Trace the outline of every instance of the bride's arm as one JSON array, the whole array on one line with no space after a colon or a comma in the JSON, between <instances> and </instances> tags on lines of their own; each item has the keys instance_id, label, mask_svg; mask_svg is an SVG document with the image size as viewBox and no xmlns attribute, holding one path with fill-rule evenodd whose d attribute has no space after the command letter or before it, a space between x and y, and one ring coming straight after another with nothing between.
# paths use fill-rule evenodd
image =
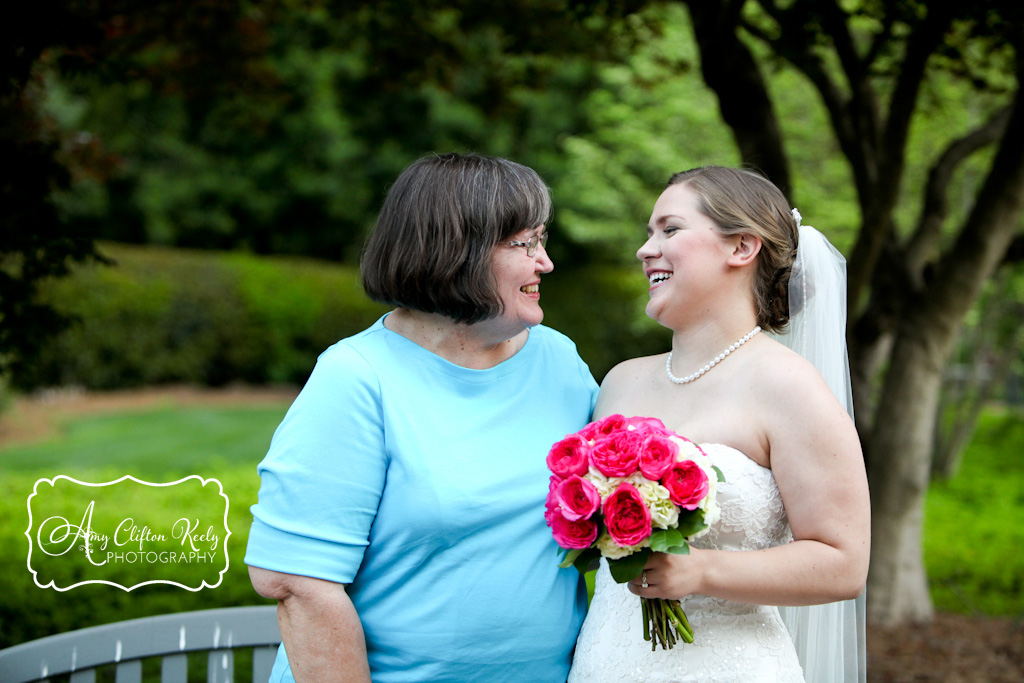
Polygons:
<instances>
[{"instance_id":1,"label":"bride's arm","mask_svg":"<svg viewBox=\"0 0 1024 683\"><path fill-rule=\"evenodd\" d=\"M641 588L639 579L630 586L631 591L646 597L680 598L694 593L737 601L781 605L817 604L855 597L861 593L866 579L870 547L870 505L863 458L854 424L818 375L803 360L793 356L774 364L758 379L757 402L761 409L755 419L764 435L772 469L784 503L794 538L793 543L765 550L742 552L692 549L688 556L653 553L647 569L648 589Z\"/></svg>"}]
</instances>

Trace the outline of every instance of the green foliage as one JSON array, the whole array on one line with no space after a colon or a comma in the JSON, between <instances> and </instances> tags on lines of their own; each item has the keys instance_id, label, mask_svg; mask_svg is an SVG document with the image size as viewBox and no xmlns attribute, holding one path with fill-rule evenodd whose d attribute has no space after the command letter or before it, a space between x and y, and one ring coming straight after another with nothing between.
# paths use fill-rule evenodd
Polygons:
<instances>
[{"instance_id":1,"label":"green foliage","mask_svg":"<svg viewBox=\"0 0 1024 683\"><path fill-rule=\"evenodd\" d=\"M924 556L933 598L937 608L944 611L1010 616L1024 614L1024 555L1017 551L1024 543L1024 463L1019 456L1024 450L1024 419L1019 410L989 410L982 414L976 434L966 452L960 472L952 480L933 483L928 492L925 513Z\"/></svg>"},{"instance_id":2,"label":"green foliage","mask_svg":"<svg viewBox=\"0 0 1024 683\"><path fill-rule=\"evenodd\" d=\"M597 243L617 262L630 262L642 242L653 205L671 173L706 164L734 164L740 161L727 126L722 122L714 96L700 80L696 47L682 3L657 7L628 18L620 32L636 41L636 46L618 63L604 64L597 69L597 83L585 96L586 127L560 143L570 173L555 178L554 187L559 223L576 242Z\"/></svg>"},{"instance_id":3,"label":"green foliage","mask_svg":"<svg viewBox=\"0 0 1024 683\"><path fill-rule=\"evenodd\" d=\"M651 552L651 548L644 548L624 557L612 560L608 562L610 572L614 580L618 583L624 583L632 580L640 576L650 556Z\"/></svg>"},{"instance_id":4,"label":"green foliage","mask_svg":"<svg viewBox=\"0 0 1024 683\"><path fill-rule=\"evenodd\" d=\"M40 347L34 362L13 376L19 387L70 385L104 389L173 382L220 385L230 382L267 383L303 383L319 353L335 341L367 327L383 310L362 296L355 270L315 262L266 259L245 255L135 248L111 245L103 249L118 265L82 268L66 279L50 283L43 295L59 310L78 319L75 326Z\"/></svg>"},{"instance_id":5,"label":"green foliage","mask_svg":"<svg viewBox=\"0 0 1024 683\"><path fill-rule=\"evenodd\" d=\"M228 81L230 73L215 69L209 79L201 78L145 17L133 17L126 34L110 41L109 68L49 79L49 109L62 127L96 143L90 170L59 200L70 224L86 226L104 239L209 248L247 248L257 252L305 254L354 262L366 228L372 223L384 191L403 167L422 154L455 150L512 156L551 177L566 166L557 148L558 138L581 130L581 94L593 78L587 57L605 52L605 15L619 10L592 7L593 16L583 23L560 2L518 0L484 8L478 3L325 2L299 6L274 2L259 12L245 12L241 5L225 4L222 26L228 37L249 36L248 50L229 62L258 76ZM186 41L203 43L203 29L190 39L187 20L165 17ZM169 10L162 2L153 11L159 15Z\"/></svg>"}]
</instances>

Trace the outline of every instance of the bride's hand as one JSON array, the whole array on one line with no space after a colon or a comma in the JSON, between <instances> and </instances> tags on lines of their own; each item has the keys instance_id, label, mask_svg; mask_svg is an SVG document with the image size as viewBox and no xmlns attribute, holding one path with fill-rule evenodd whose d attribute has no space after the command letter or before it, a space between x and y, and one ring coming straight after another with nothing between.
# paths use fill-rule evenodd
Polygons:
<instances>
[{"instance_id":1,"label":"bride's hand","mask_svg":"<svg viewBox=\"0 0 1024 683\"><path fill-rule=\"evenodd\" d=\"M682 599L690 595L702 593L703 562L705 550L690 548L690 555L683 555L660 553L652 553L642 574L628 584L629 590L638 596L649 598Z\"/></svg>"}]
</instances>

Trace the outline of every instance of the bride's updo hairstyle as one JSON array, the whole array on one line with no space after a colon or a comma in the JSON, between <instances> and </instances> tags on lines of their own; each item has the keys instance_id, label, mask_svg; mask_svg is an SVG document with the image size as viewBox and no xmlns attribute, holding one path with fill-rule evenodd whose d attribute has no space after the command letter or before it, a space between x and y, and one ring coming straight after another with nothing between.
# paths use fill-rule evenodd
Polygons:
<instances>
[{"instance_id":1,"label":"bride's updo hairstyle","mask_svg":"<svg viewBox=\"0 0 1024 683\"><path fill-rule=\"evenodd\" d=\"M762 244L757 260L753 288L758 323L763 329L777 333L784 331L791 313L788 291L788 286L798 244L798 226L784 194L764 176L749 170L715 166L706 166L674 174L666 186L684 183L698 195L700 211L714 222L723 235L751 234L760 238Z\"/></svg>"}]
</instances>

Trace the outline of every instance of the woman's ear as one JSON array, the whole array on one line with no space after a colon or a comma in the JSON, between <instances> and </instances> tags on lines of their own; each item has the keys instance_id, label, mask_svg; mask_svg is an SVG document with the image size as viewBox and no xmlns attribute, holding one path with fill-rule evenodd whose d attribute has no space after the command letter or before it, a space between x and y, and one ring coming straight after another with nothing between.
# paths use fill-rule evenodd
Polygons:
<instances>
[{"instance_id":1,"label":"woman's ear","mask_svg":"<svg viewBox=\"0 0 1024 683\"><path fill-rule=\"evenodd\" d=\"M740 267L752 263L759 252L761 248L762 242L760 238L754 235L745 233L734 236L733 247L732 253L727 261L728 265Z\"/></svg>"}]
</instances>

